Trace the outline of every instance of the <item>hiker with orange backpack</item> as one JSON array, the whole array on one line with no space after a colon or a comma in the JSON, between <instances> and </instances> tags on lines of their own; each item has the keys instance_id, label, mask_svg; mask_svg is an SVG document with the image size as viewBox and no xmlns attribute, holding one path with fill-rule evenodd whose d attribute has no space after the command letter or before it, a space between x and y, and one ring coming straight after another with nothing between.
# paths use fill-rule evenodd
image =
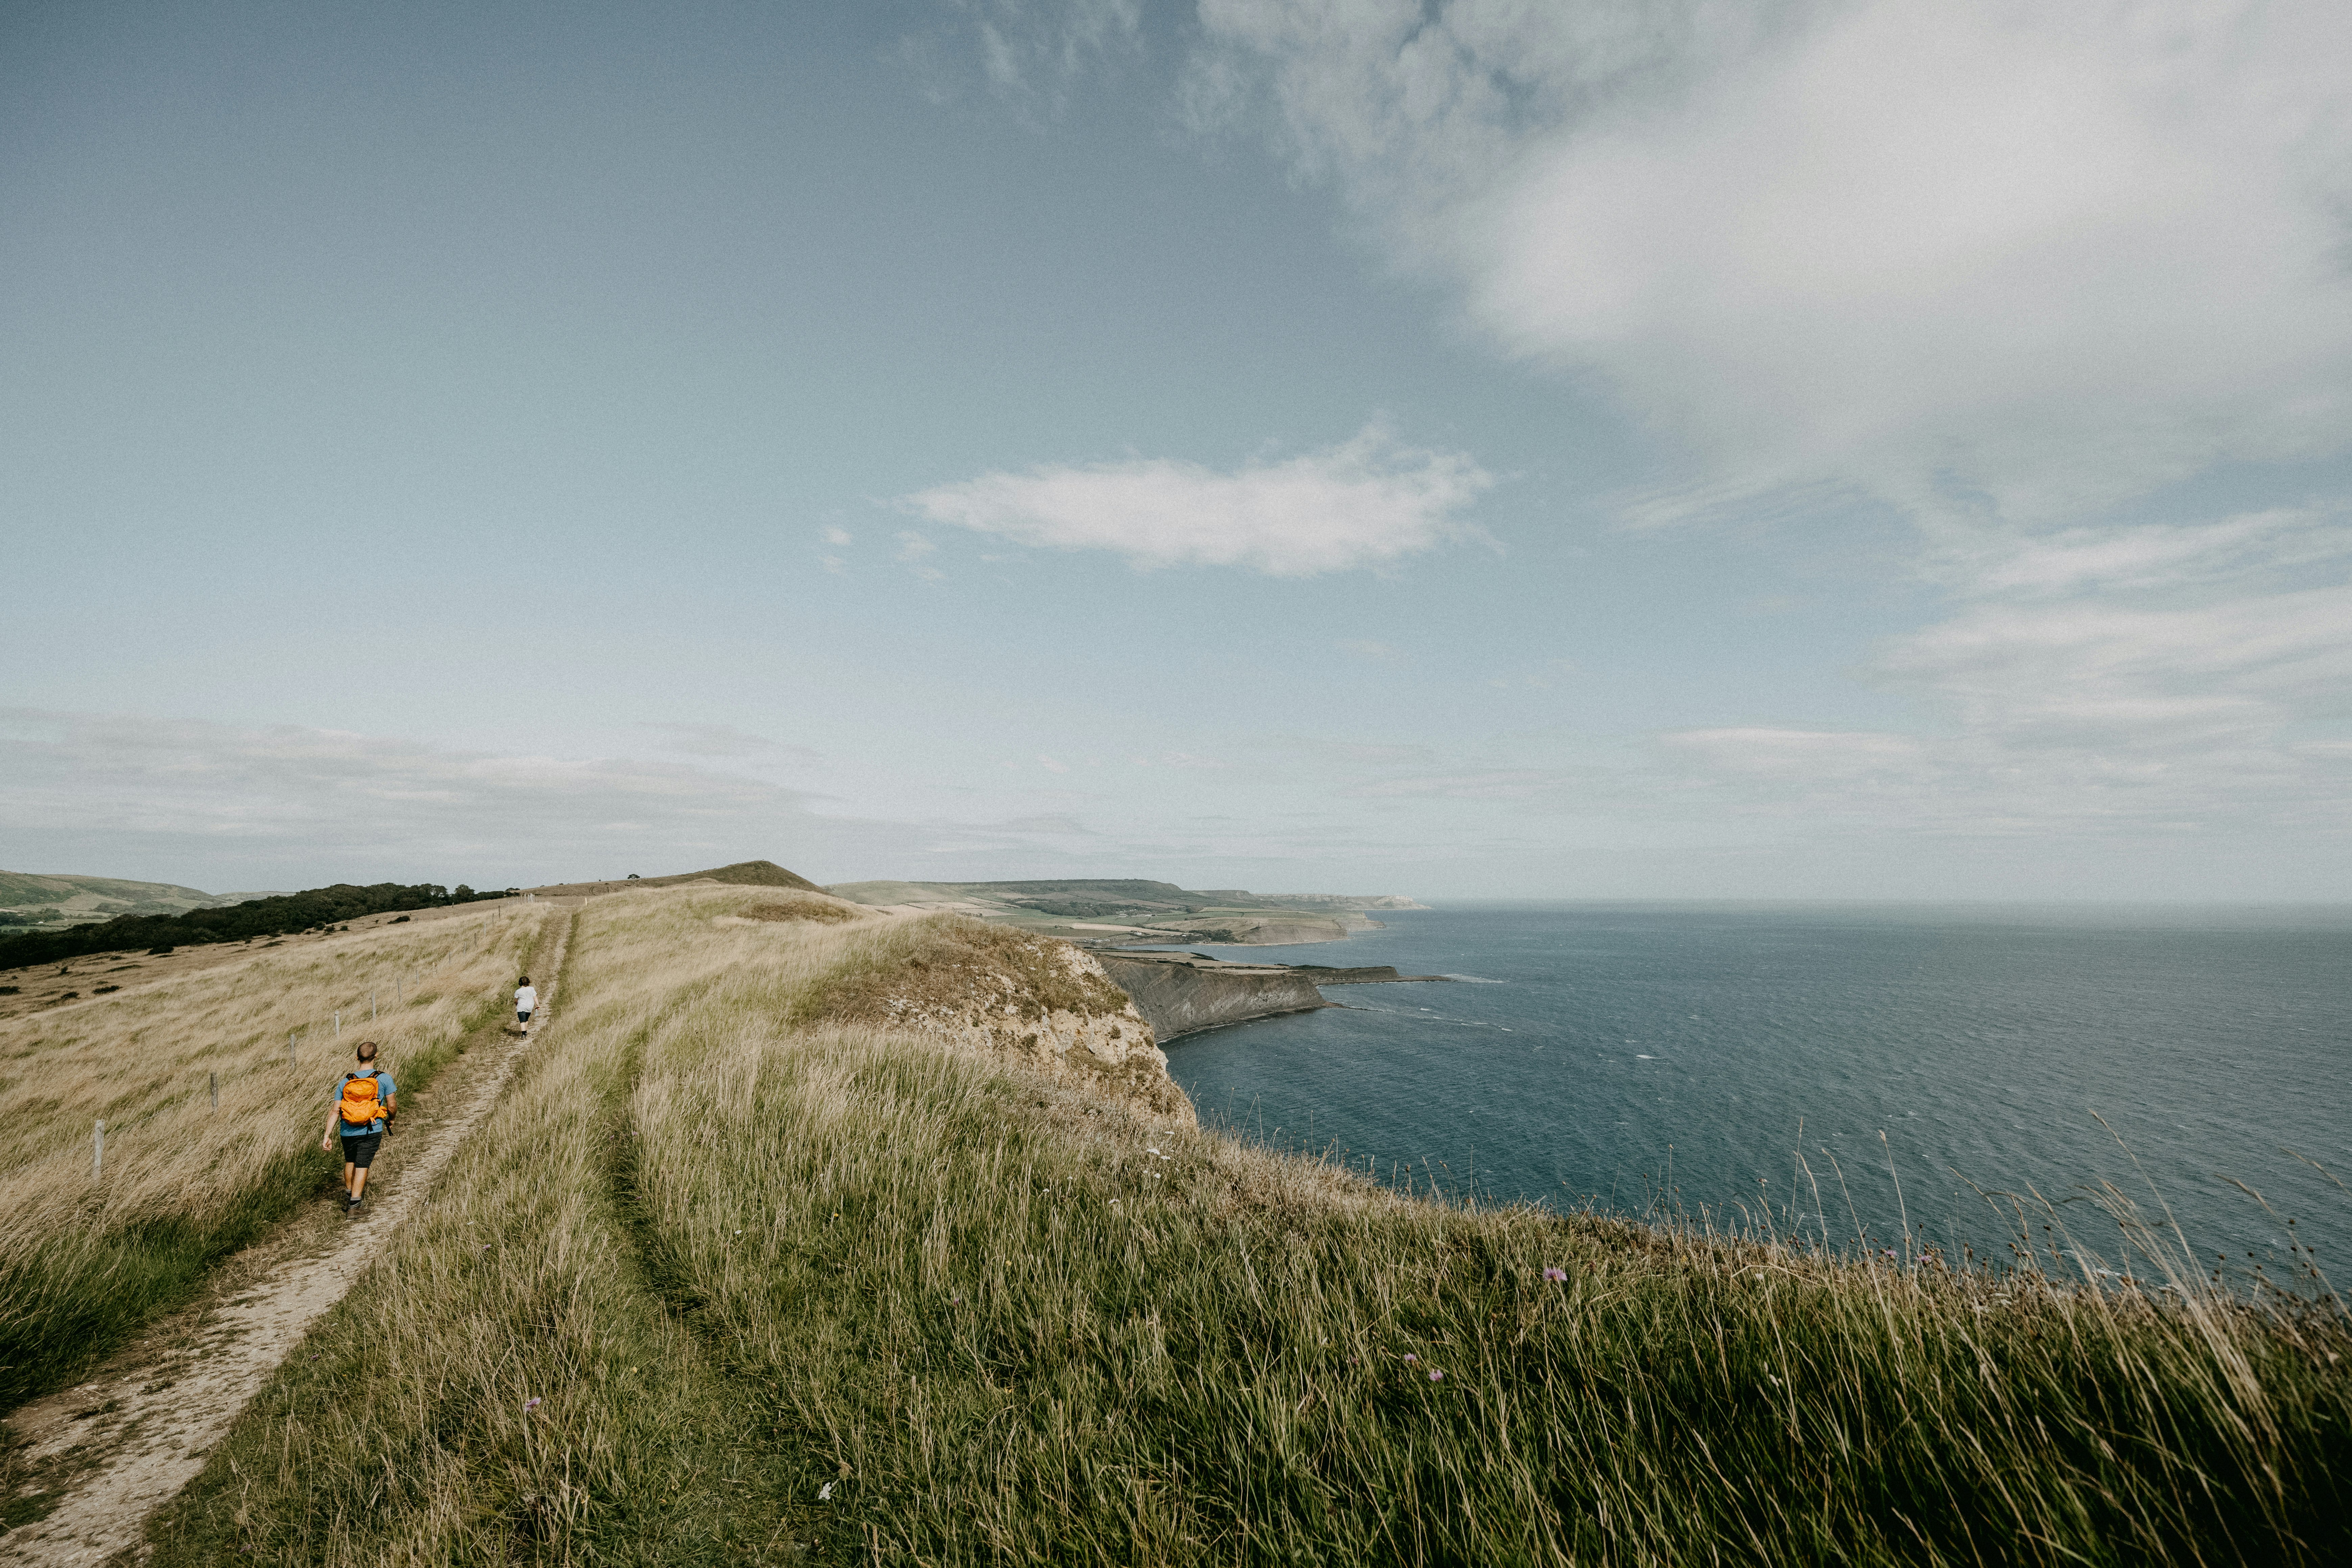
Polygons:
<instances>
[{"instance_id":1,"label":"hiker with orange backpack","mask_svg":"<svg viewBox=\"0 0 2352 1568\"><path fill-rule=\"evenodd\" d=\"M378 1047L374 1041L362 1041L356 1048L357 1070L345 1073L336 1087L320 1147L330 1152L339 1131L341 1137L347 1216L361 1207L370 1166L396 1112L395 1086L391 1076L374 1066Z\"/></svg>"}]
</instances>

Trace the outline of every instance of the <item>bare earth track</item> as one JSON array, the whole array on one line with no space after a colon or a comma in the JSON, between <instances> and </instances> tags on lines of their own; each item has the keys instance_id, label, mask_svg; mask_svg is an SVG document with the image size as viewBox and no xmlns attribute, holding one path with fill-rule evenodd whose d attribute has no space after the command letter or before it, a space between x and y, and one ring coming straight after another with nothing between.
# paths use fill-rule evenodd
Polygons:
<instances>
[{"instance_id":1,"label":"bare earth track","mask_svg":"<svg viewBox=\"0 0 2352 1568\"><path fill-rule=\"evenodd\" d=\"M367 1213L348 1224L330 1249L287 1258L251 1282L238 1298L205 1316L195 1337L147 1354L129 1353L100 1380L25 1407L9 1421L30 1444L25 1458L36 1466L67 1458L77 1446L89 1447L62 1502L46 1518L0 1535L0 1564L97 1564L137 1543L146 1517L186 1486L254 1394L320 1317L339 1301L429 1188L448 1160L496 1105L520 1058L551 1015L572 921L567 912L537 967L552 978L543 990L534 1034L513 1040L460 1111L435 1126L380 1200L372 1185Z\"/></svg>"}]
</instances>

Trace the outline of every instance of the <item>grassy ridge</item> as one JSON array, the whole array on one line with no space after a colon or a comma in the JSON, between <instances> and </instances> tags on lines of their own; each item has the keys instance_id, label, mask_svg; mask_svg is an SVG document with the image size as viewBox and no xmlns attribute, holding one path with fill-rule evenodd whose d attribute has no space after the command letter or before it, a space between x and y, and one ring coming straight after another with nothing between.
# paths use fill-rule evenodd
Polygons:
<instances>
[{"instance_id":1,"label":"grassy ridge","mask_svg":"<svg viewBox=\"0 0 2352 1568\"><path fill-rule=\"evenodd\" d=\"M731 972L787 988L821 972L828 951L801 961L810 927L743 919L715 927L709 917L774 901L772 890L738 894L659 893L590 904L579 916L553 1001L556 1026L527 1058L504 1102L443 1173L439 1189L248 1411L194 1484L150 1524L154 1564L209 1564L231 1559L327 1563L491 1562L706 1563L797 1560L814 1526L802 1519L821 1482L800 1447L778 1448L768 1416L728 1381L677 1319L641 1253L627 1108L646 1037L676 1010L694 1007Z\"/></svg>"},{"instance_id":2,"label":"grassy ridge","mask_svg":"<svg viewBox=\"0 0 2352 1568\"><path fill-rule=\"evenodd\" d=\"M830 999L860 996L881 952L912 963L908 925L716 922L757 895L687 890L590 907L575 933L560 1036L415 1223L151 1533L159 1562L209 1562L238 1550L292 1562L825 1562L1249 1563L2329 1562L2352 1553L2352 1336L2340 1311L2067 1290L2029 1275L1958 1279L1518 1208L1476 1213L1410 1200L1332 1168L1160 1122L986 1058L822 1016Z\"/></svg>"}]
</instances>

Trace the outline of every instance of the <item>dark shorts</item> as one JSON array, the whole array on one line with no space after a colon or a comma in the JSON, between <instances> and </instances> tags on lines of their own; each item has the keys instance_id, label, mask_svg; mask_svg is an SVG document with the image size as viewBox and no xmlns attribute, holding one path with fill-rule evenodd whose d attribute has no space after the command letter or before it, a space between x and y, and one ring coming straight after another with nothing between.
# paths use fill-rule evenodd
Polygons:
<instances>
[{"instance_id":1,"label":"dark shorts","mask_svg":"<svg viewBox=\"0 0 2352 1568\"><path fill-rule=\"evenodd\" d=\"M520 1023L527 1024L531 1016L531 1010L518 1010L517 1017Z\"/></svg>"},{"instance_id":2,"label":"dark shorts","mask_svg":"<svg viewBox=\"0 0 2352 1568\"><path fill-rule=\"evenodd\" d=\"M344 1134L341 1141L345 1163L362 1169L369 1168L383 1142L383 1132L373 1132L362 1134Z\"/></svg>"}]
</instances>

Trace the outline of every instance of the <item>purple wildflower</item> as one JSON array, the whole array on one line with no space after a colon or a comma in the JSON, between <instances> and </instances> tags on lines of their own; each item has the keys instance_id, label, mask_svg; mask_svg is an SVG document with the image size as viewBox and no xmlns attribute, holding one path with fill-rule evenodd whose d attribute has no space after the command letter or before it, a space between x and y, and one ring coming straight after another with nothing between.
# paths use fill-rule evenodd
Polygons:
<instances>
[{"instance_id":1,"label":"purple wildflower","mask_svg":"<svg viewBox=\"0 0 2352 1568\"><path fill-rule=\"evenodd\" d=\"M1444 1378L1444 1371L1432 1369L1428 1373L1429 1380L1433 1383L1441 1381Z\"/></svg>"},{"instance_id":2,"label":"purple wildflower","mask_svg":"<svg viewBox=\"0 0 2352 1568\"><path fill-rule=\"evenodd\" d=\"M1543 1279L1549 1282L1562 1283L1567 1279L1566 1270L1559 1268L1548 1268L1543 1270Z\"/></svg>"},{"instance_id":3,"label":"purple wildflower","mask_svg":"<svg viewBox=\"0 0 2352 1568\"><path fill-rule=\"evenodd\" d=\"M1419 1358L1416 1353L1407 1352L1402 1358L1405 1363L1409 1364L1417 1363Z\"/></svg>"},{"instance_id":4,"label":"purple wildflower","mask_svg":"<svg viewBox=\"0 0 2352 1568\"><path fill-rule=\"evenodd\" d=\"M537 1407L541 1402L541 1398L534 1396L524 1403L523 1409L528 1412Z\"/></svg>"}]
</instances>

